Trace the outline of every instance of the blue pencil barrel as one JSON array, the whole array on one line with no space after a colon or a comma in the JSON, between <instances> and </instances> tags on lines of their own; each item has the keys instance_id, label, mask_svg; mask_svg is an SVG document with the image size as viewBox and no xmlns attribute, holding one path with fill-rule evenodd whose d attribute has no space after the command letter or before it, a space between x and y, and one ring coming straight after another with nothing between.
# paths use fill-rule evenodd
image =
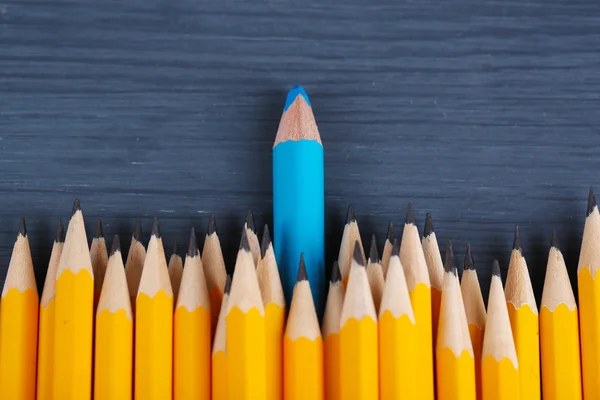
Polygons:
<instances>
[{"instance_id":1,"label":"blue pencil barrel","mask_svg":"<svg viewBox=\"0 0 600 400\"><path fill-rule=\"evenodd\" d=\"M274 215L274 248L287 304L290 305L301 253L303 254L317 313L320 318L324 309L325 283L324 212L324 169L323 146L315 140L290 140L276 145L273 149L273 193Z\"/></svg>"}]
</instances>

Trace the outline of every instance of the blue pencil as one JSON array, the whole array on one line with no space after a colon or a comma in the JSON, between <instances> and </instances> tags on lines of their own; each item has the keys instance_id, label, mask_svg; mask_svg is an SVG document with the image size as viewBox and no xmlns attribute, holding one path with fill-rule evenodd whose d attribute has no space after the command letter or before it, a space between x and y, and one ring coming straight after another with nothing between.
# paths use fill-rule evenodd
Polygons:
<instances>
[{"instance_id":1,"label":"blue pencil","mask_svg":"<svg viewBox=\"0 0 600 400\"><path fill-rule=\"evenodd\" d=\"M274 240L275 252L286 300L289 308L301 253L304 253L304 260L317 312L321 317L324 307L325 278L324 245L324 162L323 147L308 96L302 87L296 86L289 91L273 148L273 196L274 218Z\"/></svg>"}]
</instances>

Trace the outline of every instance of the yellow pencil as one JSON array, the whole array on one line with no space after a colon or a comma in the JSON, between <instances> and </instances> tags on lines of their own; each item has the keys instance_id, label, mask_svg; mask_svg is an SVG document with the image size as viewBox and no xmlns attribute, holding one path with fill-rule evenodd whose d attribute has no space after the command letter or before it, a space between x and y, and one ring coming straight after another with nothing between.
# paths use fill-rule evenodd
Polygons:
<instances>
[{"instance_id":1,"label":"yellow pencil","mask_svg":"<svg viewBox=\"0 0 600 400\"><path fill-rule=\"evenodd\" d=\"M457 272L451 243L449 240L446 250L445 268L442 290L442 294L439 325L436 348L437 390L437 400L472 400L476 399L475 363L472 345L470 339L465 310L465 306L459 286Z\"/></svg>"},{"instance_id":2,"label":"yellow pencil","mask_svg":"<svg viewBox=\"0 0 600 400\"><path fill-rule=\"evenodd\" d=\"M260 245L256 231L255 219L253 215L252 210L248 210L244 227L246 231L251 252L255 266L258 266L258 261L260 257Z\"/></svg>"},{"instance_id":3,"label":"yellow pencil","mask_svg":"<svg viewBox=\"0 0 600 400\"><path fill-rule=\"evenodd\" d=\"M554 231L548 259L540 312L540 330L542 373L542 387L544 400L558 400L562 399L577 400L582 399L579 331L578 322L578 312L573 292L563 257L558 245L558 240Z\"/></svg>"},{"instance_id":4,"label":"yellow pencil","mask_svg":"<svg viewBox=\"0 0 600 400\"><path fill-rule=\"evenodd\" d=\"M341 400L351 399L374 400L379 398L378 382L379 378L378 369L378 332L377 317L368 281L361 247L359 241L354 241L354 252L340 322L340 352Z\"/></svg>"},{"instance_id":5,"label":"yellow pencil","mask_svg":"<svg viewBox=\"0 0 600 400\"><path fill-rule=\"evenodd\" d=\"M507 306L519 364L521 398L531 400L540 400L540 386L539 320L537 307L527 266L520 243L518 225L515 229L514 243L508 270L505 288Z\"/></svg>"},{"instance_id":6,"label":"yellow pencil","mask_svg":"<svg viewBox=\"0 0 600 400\"><path fill-rule=\"evenodd\" d=\"M54 352L54 365L53 369L54 379L53 386L54 400L79 400L90 399L92 392L92 349L93 325L94 279L83 217L79 201L75 200L71 219L69 223L61 256L56 275L55 315Z\"/></svg>"},{"instance_id":7,"label":"yellow pencil","mask_svg":"<svg viewBox=\"0 0 600 400\"><path fill-rule=\"evenodd\" d=\"M382 253L381 262L383 271L384 279L387 275L387 271L394 241L395 241L395 236L391 220L388 224L388 228L387 233L386 240L384 244L384 248Z\"/></svg>"},{"instance_id":8,"label":"yellow pencil","mask_svg":"<svg viewBox=\"0 0 600 400\"><path fill-rule=\"evenodd\" d=\"M284 339L284 400L303 400L308 399L315 400L324 399L323 356L323 345L320 328L306 271L303 254L301 254L300 263L298 270L297 282L294 288Z\"/></svg>"},{"instance_id":9,"label":"yellow pencil","mask_svg":"<svg viewBox=\"0 0 600 400\"><path fill-rule=\"evenodd\" d=\"M182 258L179 254L179 247L177 242L175 239L171 256L168 265L168 269L171 285L173 292L173 296L174 300L177 300L182 278L183 270L183 262Z\"/></svg>"},{"instance_id":10,"label":"yellow pencil","mask_svg":"<svg viewBox=\"0 0 600 400\"><path fill-rule=\"evenodd\" d=\"M94 400L130 399L132 391L133 343L133 318L130 299L120 247L119 237L115 234L113 241L96 314L95 335Z\"/></svg>"},{"instance_id":11,"label":"yellow pencil","mask_svg":"<svg viewBox=\"0 0 600 400\"><path fill-rule=\"evenodd\" d=\"M432 337L435 350L435 343L437 336L441 299L441 295L444 276L444 269L440 251L430 213L427 213L422 240L422 247L426 262L430 280L431 298L432 328Z\"/></svg>"},{"instance_id":12,"label":"yellow pencil","mask_svg":"<svg viewBox=\"0 0 600 400\"><path fill-rule=\"evenodd\" d=\"M461 284L461 290L468 326L475 362L477 398L481 399L482 395L481 388L481 362L483 339L486 317L486 311L474 262L472 257L470 245L467 244Z\"/></svg>"},{"instance_id":13,"label":"yellow pencil","mask_svg":"<svg viewBox=\"0 0 600 400\"><path fill-rule=\"evenodd\" d=\"M329 400L341 400L341 387L340 364L341 360L340 349L340 322L345 293L337 260L333 265L323 320L322 329L322 333L324 340L324 377L325 383L325 398Z\"/></svg>"},{"instance_id":14,"label":"yellow pencil","mask_svg":"<svg viewBox=\"0 0 600 400\"><path fill-rule=\"evenodd\" d=\"M90 246L90 255L94 277L94 310L96 310L102 288L108 261L108 255L107 248L103 232L102 221L100 217L97 220L96 230Z\"/></svg>"},{"instance_id":15,"label":"yellow pencil","mask_svg":"<svg viewBox=\"0 0 600 400\"><path fill-rule=\"evenodd\" d=\"M142 242L141 220L137 218L133 235L131 241L125 266L125 272L127 280L131 303L132 311L135 315L135 310L136 300L146 254L146 250Z\"/></svg>"},{"instance_id":16,"label":"yellow pencil","mask_svg":"<svg viewBox=\"0 0 600 400\"><path fill-rule=\"evenodd\" d=\"M344 285L345 287L347 285L349 273L353 256L354 249L354 245L357 241L359 244L363 265L366 264L366 260L361 240L357 221L356 221L354 209L352 205L349 205L347 213L346 223L344 227L338 258L339 267Z\"/></svg>"},{"instance_id":17,"label":"yellow pencil","mask_svg":"<svg viewBox=\"0 0 600 400\"><path fill-rule=\"evenodd\" d=\"M226 317L226 343L228 386L228 396L229 400L262 399L266 398L266 359L265 314L246 228L244 227L233 276Z\"/></svg>"},{"instance_id":18,"label":"yellow pencil","mask_svg":"<svg viewBox=\"0 0 600 400\"><path fill-rule=\"evenodd\" d=\"M5 399L34 400L35 394L37 351L38 314L38 295L24 217L21 217L19 230L10 261L2 293L0 320L0 346L3 350L0 354L0 398Z\"/></svg>"},{"instance_id":19,"label":"yellow pencil","mask_svg":"<svg viewBox=\"0 0 600 400\"><path fill-rule=\"evenodd\" d=\"M56 282L56 274L64 243L64 228L61 220L59 220L56 235L52 249L40 303L39 312L38 347L37 386L36 385L37 393L36 399L41 400L53 400L53 395L54 333L55 327L55 304Z\"/></svg>"},{"instance_id":20,"label":"yellow pencil","mask_svg":"<svg viewBox=\"0 0 600 400\"><path fill-rule=\"evenodd\" d=\"M577 272L578 280L580 331L583 389L583 399L600 398L600 279L597 279L597 272L600 267L600 216L593 191L590 187L587 211Z\"/></svg>"},{"instance_id":21,"label":"yellow pencil","mask_svg":"<svg viewBox=\"0 0 600 400\"><path fill-rule=\"evenodd\" d=\"M379 258L375 235L372 235L372 238L366 270L371 291L376 311L376 313L379 313L380 306L385 283L385 280L381 262Z\"/></svg>"},{"instance_id":22,"label":"yellow pencil","mask_svg":"<svg viewBox=\"0 0 600 400\"><path fill-rule=\"evenodd\" d=\"M218 235L214 214L210 214L208 229L206 235L202 253L202 262L210 298L211 310L211 331L214 335L221 308L221 305L227 274Z\"/></svg>"},{"instance_id":23,"label":"yellow pencil","mask_svg":"<svg viewBox=\"0 0 600 400\"><path fill-rule=\"evenodd\" d=\"M231 277L227 274L226 282L222 299L221 306L215 333L212 351L211 368L211 395L212 400L224 400L228 398L226 355L226 315L231 284Z\"/></svg>"},{"instance_id":24,"label":"yellow pencil","mask_svg":"<svg viewBox=\"0 0 600 400\"><path fill-rule=\"evenodd\" d=\"M173 335L173 296L157 217L155 218L145 260L136 301L135 330L135 365L134 384L135 398L147 400L158 399L170 399L172 395Z\"/></svg>"},{"instance_id":25,"label":"yellow pencil","mask_svg":"<svg viewBox=\"0 0 600 400\"><path fill-rule=\"evenodd\" d=\"M494 261L488 301L488 310L482 350L482 400L520 400L519 367L504 292L501 279L498 261Z\"/></svg>"},{"instance_id":26,"label":"yellow pencil","mask_svg":"<svg viewBox=\"0 0 600 400\"><path fill-rule=\"evenodd\" d=\"M211 379L211 330L210 301L194 228L192 228L178 297L174 318L174 400L202 399L209 400L211 395L210 389Z\"/></svg>"},{"instance_id":27,"label":"yellow pencil","mask_svg":"<svg viewBox=\"0 0 600 400\"><path fill-rule=\"evenodd\" d=\"M263 303L265 308L266 333L266 382L267 400L274 400L281 399L283 392L283 338L285 326L285 315L286 311L284 295L268 227L265 224L261 245L261 256L256 270Z\"/></svg>"},{"instance_id":28,"label":"yellow pencil","mask_svg":"<svg viewBox=\"0 0 600 400\"><path fill-rule=\"evenodd\" d=\"M407 399L416 399L416 374L415 365L417 361L417 355L415 351L416 337L416 326L404 273L399 256L399 240L395 240L391 251L379 314L378 333L379 337L380 400Z\"/></svg>"},{"instance_id":29,"label":"yellow pencil","mask_svg":"<svg viewBox=\"0 0 600 400\"><path fill-rule=\"evenodd\" d=\"M412 206L409 202L400 250L400 259L404 269L417 328L417 334L416 351L418 355L416 367L417 373L417 398L425 400L432 400L434 396L434 376L432 338L432 308L430 284L428 270L417 227L414 222L414 215Z\"/></svg>"}]
</instances>

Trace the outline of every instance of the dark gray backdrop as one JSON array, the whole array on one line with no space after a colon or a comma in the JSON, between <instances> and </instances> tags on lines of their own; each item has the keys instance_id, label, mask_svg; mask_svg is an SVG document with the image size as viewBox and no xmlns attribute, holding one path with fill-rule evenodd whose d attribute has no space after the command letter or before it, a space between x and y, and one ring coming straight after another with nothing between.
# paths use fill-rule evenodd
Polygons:
<instances>
[{"instance_id":1,"label":"dark gray backdrop","mask_svg":"<svg viewBox=\"0 0 600 400\"><path fill-rule=\"evenodd\" d=\"M421 230L426 210L432 213L440 242L452 237L461 262L465 244L471 242L485 293L488 287L492 258L499 258L505 275L515 222L521 226L523 245L539 300L552 227L556 228L574 278L589 186L598 184L600 137L600 7L597 0L471 1L216 1L7 1L0 3L0 280L4 279L21 212L27 219L38 281L42 284L58 217L68 221L73 198L80 197L90 238L97 215L104 217L106 235L123 234L126 249L136 216L142 216L147 239L153 215L160 217L168 254L174 238L187 243L188 228L195 226L203 238L210 211L216 214L229 268L234 260L243 218L248 208L254 209L258 225L272 222L271 148L288 87L303 83L310 96L326 150L327 264L336 258L347 205L354 204L365 243L374 232L382 245L388 219L401 226L408 201L413 202Z\"/></svg>"}]
</instances>

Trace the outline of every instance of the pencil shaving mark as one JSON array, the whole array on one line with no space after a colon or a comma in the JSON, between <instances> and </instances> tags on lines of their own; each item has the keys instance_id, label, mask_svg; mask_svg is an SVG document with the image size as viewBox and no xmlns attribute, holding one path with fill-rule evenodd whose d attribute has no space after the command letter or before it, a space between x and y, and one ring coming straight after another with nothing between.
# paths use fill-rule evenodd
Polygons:
<instances>
[{"instance_id":1,"label":"pencil shaving mark","mask_svg":"<svg viewBox=\"0 0 600 400\"><path fill-rule=\"evenodd\" d=\"M310 340L316 340L321 334L318 318L314 306L313 298L311 293L310 286L307 280L300 280L295 286L292 300L286 326L285 335L294 341L300 338L306 338Z\"/></svg>"},{"instance_id":2,"label":"pencil shaving mark","mask_svg":"<svg viewBox=\"0 0 600 400\"><path fill-rule=\"evenodd\" d=\"M33 266L28 238L19 232L14 246L2 292L2 298L4 298L10 289L15 289L22 293L28 290L34 290L37 300L37 295L38 295Z\"/></svg>"},{"instance_id":3,"label":"pencil shaving mark","mask_svg":"<svg viewBox=\"0 0 600 400\"><path fill-rule=\"evenodd\" d=\"M551 247L549 253L541 303L541 307L547 307L551 313L562 303L572 311L577 308L573 290L571 285L566 266L562 253L555 247Z\"/></svg>"},{"instance_id":4,"label":"pencil shaving mark","mask_svg":"<svg viewBox=\"0 0 600 400\"><path fill-rule=\"evenodd\" d=\"M512 303L517 310L524 305L528 305L537 316L538 311L532 286L526 261L520 250L513 249L511 253L511 257L506 281L505 290L507 302Z\"/></svg>"},{"instance_id":5,"label":"pencil shaving mark","mask_svg":"<svg viewBox=\"0 0 600 400\"><path fill-rule=\"evenodd\" d=\"M103 311L107 311L113 313L123 310L129 320L133 321L131 302L121 254L120 250L116 250L109 259L104 280L104 283L102 287L96 315L98 315Z\"/></svg>"},{"instance_id":6,"label":"pencil shaving mark","mask_svg":"<svg viewBox=\"0 0 600 400\"><path fill-rule=\"evenodd\" d=\"M63 271L70 270L73 274L77 275L80 270L87 270L93 278L93 272L90 254L87 241L83 217L81 210L77 209L71 218L68 226L64 244L61 255L60 261L58 266L56 278L58 279Z\"/></svg>"},{"instance_id":7,"label":"pencil shaving mark","mask_svg":"<svg viewBox=\"0 0 600 400\"><path fill-rule=\"evenodd\" d=\"M210 300L203 268L201 258L197 252L194 256L188 255L185 260L185 265L181 276L179 292L176 304L176 309L183 306L187 311L192 312L200 306L210 312Z\"/></svg>"},{"instance_id":8,"label":"pencil shaving mark","mask_svg":"<svg viewBox=\"0 0 600 400\"><path fill-rule=\"evenodd\" d=\"M414 325L415 321L414 316L403 269L399 257L395 256L390 258L390 262L388 268L387 275L381 299L381 304L379 310L379 318L381 318L386 311L391 313L395 319L399 318L403 315L407 316Z\"/></svg>"}]
</instances>

